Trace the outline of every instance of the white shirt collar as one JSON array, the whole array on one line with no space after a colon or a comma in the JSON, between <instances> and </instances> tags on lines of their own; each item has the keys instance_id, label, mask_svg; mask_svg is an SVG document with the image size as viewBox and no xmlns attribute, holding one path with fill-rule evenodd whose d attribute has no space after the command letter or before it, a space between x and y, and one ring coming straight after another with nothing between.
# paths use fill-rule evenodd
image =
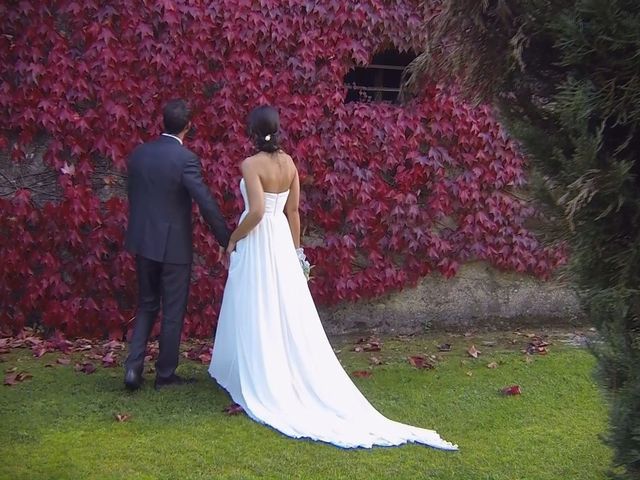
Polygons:
<instances>
[{"instance_id":1,"label":"white shirt collar","mask_svg":"<svg viewBox=\"0 0 640 480\"><path fill-rule=\"evenodd\" d=\"M175 139L182 145L183 145L183 141L177 136L170 134L166 133L162 133L163 137L164 136L170 137Z\"/></svg>"}]
</instances>

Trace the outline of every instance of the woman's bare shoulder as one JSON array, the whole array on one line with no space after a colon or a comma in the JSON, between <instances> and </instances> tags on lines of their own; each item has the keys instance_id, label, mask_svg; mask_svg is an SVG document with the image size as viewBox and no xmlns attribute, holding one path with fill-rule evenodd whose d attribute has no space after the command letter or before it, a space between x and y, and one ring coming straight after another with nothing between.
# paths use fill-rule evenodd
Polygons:
<instances>
[{"instance_id":1,"label":"woman's bare shoulder","mask_svg":"<svg viewBox=\"0 0 640 480\"><path fill-rule=\"evenodd\" d=\"M261 162L260 155L258 154L256 155L250 156L245 158L241 163L241 168L243 172L248 169L251 170L258 168Z\"/></svg>"}]
</instances>

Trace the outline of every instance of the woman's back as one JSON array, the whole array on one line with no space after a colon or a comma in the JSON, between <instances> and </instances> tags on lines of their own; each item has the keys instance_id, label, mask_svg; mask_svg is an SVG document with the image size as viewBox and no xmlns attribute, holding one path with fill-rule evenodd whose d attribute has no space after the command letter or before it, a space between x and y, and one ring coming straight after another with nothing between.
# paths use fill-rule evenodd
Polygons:
<instances>
[{"instance_id":1,"label":"woman's back","mask_svg":"<svg viewBox=\"0 0 640 480\"><path fill-rule=\"evenodd\" d=\"M264 192L281 193L290 190L295 176L296 169L291 156L280 150L272 153L261 152L245 160L250 168L252 168L258 176Z\"/></svg>"}]
</instances>

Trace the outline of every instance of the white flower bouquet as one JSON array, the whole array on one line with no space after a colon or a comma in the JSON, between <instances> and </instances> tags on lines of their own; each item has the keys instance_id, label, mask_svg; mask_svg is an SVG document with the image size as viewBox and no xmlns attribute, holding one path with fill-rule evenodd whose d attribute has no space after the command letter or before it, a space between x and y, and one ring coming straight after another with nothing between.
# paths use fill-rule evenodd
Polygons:
<instances>
[{"instance_id":1,"label":"white flower bouquet","mask_svg":"<svg viewBox=\"0 0 640 480\"><path fill-rule=\"evenodd\" d=\"M308 260L304 252L303 248L297 248L296 251L302 269L306 279L309 281L311 274L311 270L313 267Z\"/></svg>"}]
</instances>

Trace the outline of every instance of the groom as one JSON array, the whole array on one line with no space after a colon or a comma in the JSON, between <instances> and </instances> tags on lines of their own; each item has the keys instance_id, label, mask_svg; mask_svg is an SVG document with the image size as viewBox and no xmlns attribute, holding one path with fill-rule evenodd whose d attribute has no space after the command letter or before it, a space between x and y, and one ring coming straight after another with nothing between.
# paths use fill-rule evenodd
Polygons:
<instances>
[{"instance_id":1,"label":"groom","mask_svg":"<svg viewBox=\"0 0 640 480\"><path fill-rule=\"evenodd\" d=\"M200 162L196 155L183 146L183 139L191 127L189 107L184 100L170 100L163 109L164 133L157 139L137 147L130 155L127 162L128 178L129 222L124 246L135 255L138 286L138 308L126 362L124 383L127 389L136 390L141 386L146 347L152 327L162 304L162 320L156 369L155 389L170 385L190 383L174 373L178 363L181 334L188 296L192 258L192 199L198 204L200 212L212 230L219 244L226 249L230 234L218 207L202 179Z\"/></svg>"}]
</instances>

